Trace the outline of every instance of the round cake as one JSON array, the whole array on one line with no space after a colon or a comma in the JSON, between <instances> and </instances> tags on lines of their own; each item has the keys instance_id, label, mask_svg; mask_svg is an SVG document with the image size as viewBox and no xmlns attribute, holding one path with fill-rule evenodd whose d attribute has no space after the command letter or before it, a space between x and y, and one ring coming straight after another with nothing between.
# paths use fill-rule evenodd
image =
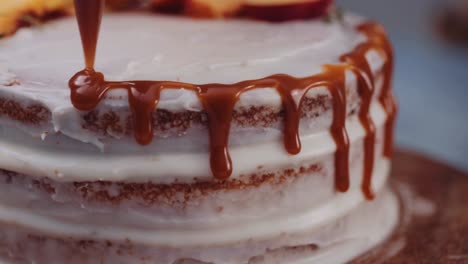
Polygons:
<instances>
[{"instance_id":1,"label":"round cake","mask_svg":"<svg viewBox=\"0 0 468 264\"><path fill-rule=\"evenodd\" d=\"M350 261L386 239L398 222L398 201L386 185L391 161L395 105L391 84L394 57L382 26L349 13L337 20L320 18L284 21L279 23L241 18L219 20L136 12L132 13L107 13L103 16L95 65L75 74L84 64L79 28L74 17L65 17L27 28L21 28L0 40L0 257L8 263L68 264L116 263L129 264L250 263L341 263Z\"/></svg>"}]
</instances>

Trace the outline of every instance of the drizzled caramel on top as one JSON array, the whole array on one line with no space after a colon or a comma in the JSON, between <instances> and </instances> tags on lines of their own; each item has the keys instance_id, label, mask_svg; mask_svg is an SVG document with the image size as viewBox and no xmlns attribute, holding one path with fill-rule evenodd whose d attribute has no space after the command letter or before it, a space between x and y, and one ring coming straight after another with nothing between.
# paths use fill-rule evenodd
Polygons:
<instances>
[{"instance_id":1,"label":"drizzled caramel on top","mask_svg":"<svg viewBox=\"0 0 468 264\"><path fill-rule=\"evenodd\" d=\"M371 68L365 55L371 50L379 52L385 59L383 70L383 87L379 99L388 116L385 128L384 156L392 156L393 130L396 113L396 103L391 88L393 65L393 56L391 46L382 27L375 23L370 22L359 25L358 30L367 36L367 40L340 58L341 64L324 66L321 73L303 78L298 78L284 74L278 74L255 80L244 81L233 84L193 84L169 81L131 81L115 82L106 80L102 73L96 72L93 68L103 6L103 0L75 0L76 12L84 49L86 68L72 77L69 83L72 103L77 109L85 111L93 110L103 99L108 91L115 89L125 89L128 94L129 105L133 116L135 139L142 145L150 144L153 138L152 115L157 106L161 91L165 89L186 89L196 92L208 118L211 169L214 177L221 180L229 178L232 173L232 163L228 149L231 122L235 105L242 93L254 89L274 88L280 94L285 115L283 133L284 148L293 156L301 151L301 143L299 135L299 127L302 101L309 90L324 87L329 90L333 104L333 120L330 130L337 147L335 154L335 181L336 189L341 192L347 191L350 185L349 166L350 142L345 124L347 115L346 81L345 73L350 70L357 76L359 93L362 97L359 118L366 132L364 143L364 172L362 186L363 192L368 199L372 199L374 195L371 188L371 178L374 166L376 133L376 127L370 115L371 102L376 90ZM292 92L302 94L298 101L294 99Z\"/></svg>"}]
</instances>

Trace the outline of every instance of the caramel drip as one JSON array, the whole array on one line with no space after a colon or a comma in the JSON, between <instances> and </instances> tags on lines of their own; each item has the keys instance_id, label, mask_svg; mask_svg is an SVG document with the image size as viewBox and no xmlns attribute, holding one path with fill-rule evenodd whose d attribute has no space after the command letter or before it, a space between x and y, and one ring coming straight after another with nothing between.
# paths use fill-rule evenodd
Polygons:
<instances>
[{"instance_id":1,"label":"caramel drip","mask_svg":"<svg viewBox=\"0 0 468 264\"><path fill-rule=\"evenodd\" d=\"M373 76L368 74L366 75L361 70L353 70L358 78L358 88L361 94L361 108L359 114L360 121L366 133L364 140L364 156L363 175L363 179L361 187L364 194L368 199L374 199L374 194L371 188L372 182L371 183L374 168L375 158L376 127L370 114L370 110L372 99L375 89L372 77L368 81L365 77Z\"/></svg>"},{"instance_id":2,"label":"caramel drip","mask_svg":"<svg viewBox=\"0 0 468 264\"><path fill-rule=\"evenodd\" d=\"M363 192L367 199L374 199L374 194L371 188L371 180L374 167L375 159L376 126L375 125L370 114L370 109L375 88L374 83L374 79L371 68L365 56L370 49L374 46L366 43L360 45L351 53L342 56L340 60L351 65L350 70L356 75L358 83L358 92L361 97L361 104L359 114L359 119L366 133L364 140L363 179L361 186Z\"/></svg>"},{"instance_id":3,"label":"caramel drip","mask_svg":"<svg viewBox=\"0 0 468 264\"><path fill-rule=\"evenodd\" d=\"M242 89L240 86L231 88L224 85L215 84L200 86L198 95L207 114L208 118L208 125L210 140L210 164L213 175L218 179L228 179L232 173L232 161L228 150L230 129L234 108Z\"/></svg>"},{"instance_id":4,"label":"caramel drip","mask_svg":"<svg viewBox=\"0 0 468 264\"><path fill-rule=\"evenodd\" d=\"M133 114L135 139L141 144L145 145L151 143L153 136L153 128L152 115L158 103L161 90L166 89L178 89L183 88L197 93L208 116L208 125L210 140L210 162L213 175L219 179L227 179L232 173L232 164L228 149L231 120L236 102L241 94L252 89L275 88L281 96L285 113L284 136L284 145L289 154L296 154L300 152L301 148L299 129L301 103L307 91L313 88L328 87L333 99L334 115L332 127L332 135L337 143L336 160L336 175L337 188L341 191L346 191L349 187L349 139L345 128L346 114L345 67L337 65L324 66L324 73L316 76L305 78L296 78L283 74L275 75L258 80L248 81L228 85L224 84L212 84L196 85L178 82L156 81L139 81L113 82L105 81L103 74L90 69L85 69L77 73L69 82L72 103L77 109L85 111L93 110L101 102L108 91L114 89L127 89L129 98L129 104ZM298 103L294 100L293 91L301 91L301 96Z\"/></svg>"},{"instance_id":5,"label":"caramel drip","mask_svg":"<svg viewBox=\"0 0 468 264\"><path fill-rule=\"evenodd\" d=\"M105 1L101 0L74 0L75 6L75 10L81 36L83 49L84 50L85 64L87 68L93 68L94 66L96 50L97 42L99 35L101 20Z\"/></svg>"},{"instance_id":6,"label":"caramel drip","mask_svg":"<svg viewBox=\"0 0 468 264\"><path fill-rule=\"evenodd\" d=\"M369 48L368 50L372 49L377 51L386 59L383 68L383 86L382 91L379 97L379 100L387 114L388 118L385 126L384 149L383 151L385 156L389 158L393 155L394 137L394 129L396 121L398 107L397 102L392 90L392 82L394 67L394 59L393 50L384 28L380 24L368 22L363 24L358 27L358 30L366 35L368 39L367 45Z\"/></svg>"},{"instance_id":7,"label":"caramel drip","mask_svg":"<svg viewBox=\"0 0 468 264\"><path fill-rule=\"evenodd\" d=\"M359 45L350 53L341 56L340 61L349 65L352 72L357 76L358 82L358 91L361 97L361 106L359 114L360 121L366 133L364 140L364 153L363 176L363 181L361 185L362 190L367 199L374 199L374 194L371 188L375 157L376 127L370 115L370 109L375 90L375 82L371 67L366 57L367 53L372 50L377 50L386 59L383 68L383 86L379 99L387 114L388 119L385 125L385 131L383 156L391 157L393 152L393 133L397 110L396 101L391 90L391 82L393 74L393 52L389 41L383 28L379 25L375 23L366 23L359 26L358 30L363 33L368 37L368 41Z\"/></svg>"},{"instance_id":8,"label":"caramel drip","mask_svg":"<svg viewBox=\"0 0 468 264\"><path fill-rule=\"evenodd\" d=\"M336 189L341 192L347 191L350 185L349 168L349 154L350 144L346 126L347 109L346 86L346 71L351 71L357 76L359 92L362 98L359 118L366 132L364 147L364 172L362 186L363 192L368 199L372 199L371 180L375 157L375 126L370 115L370 108L374 91L374 81L371 68L365 56L369 50L377 50L387 59L384 68L384 87L379 99L389 117L386 126L384 151L386 156L391 156L396 105L391 89L391 78L393 67L393 58L391 47L382 28L373 22L360 25L358 29L368 37L368 41L360 45L351 53L341 56L341 65L325 65L321 73L310 77L298 78L283 74L279 74L256 80L243 81L235 84L206 84L198 85L179 82L161 81L132 81L116 82L106 81L102 73L96 72L93 68L97 39L101 17L102 0L75 0L77 13L86 61L86 68L76 74L69 82L72 103L78 110L91 111L103 100L107 92L114 89L127 89L129 103L132 113L135 139L142 145L150 144L154 136L153 125L153 114L157 106L161 91L165 89L185 89L193 91L197 94L207 115L210 147L210 164L213 175L218 179L228 179L232 173L232 163L228 148L231 123L235 105L242 93L252 89L274 88L280 94L285 115L283 139L286 151L293 155L298 154L301 150L299 131L302 101L309 90L323 87L328 89L332 99L333 109L333 119L330 131L336 144L335 161L335 181Z\"/></svg>"}]
</instances>

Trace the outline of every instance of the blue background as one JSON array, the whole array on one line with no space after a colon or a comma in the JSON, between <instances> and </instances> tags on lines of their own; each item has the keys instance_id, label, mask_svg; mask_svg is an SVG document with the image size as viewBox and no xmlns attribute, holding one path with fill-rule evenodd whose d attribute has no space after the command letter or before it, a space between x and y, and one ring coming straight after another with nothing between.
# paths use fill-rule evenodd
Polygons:
<instances>
[{"instance_id":1,"label":"blue background","mask_svg":"<svg viewBox=\"0 0 468 264\"><path fill-rule=\"evenodd\" d=\"M397 129L397 142L399 146L420 151L440 160L445 161L461 169L468 170L468 47L455 46L441 39L435 29L435 16L448 4L463 1L435 0L343 0L338 2L344 8L377 20L385 25L390 35L396 50L396 72L394 86L400 102L400 114Z\"/></svg>"}]
</instances>

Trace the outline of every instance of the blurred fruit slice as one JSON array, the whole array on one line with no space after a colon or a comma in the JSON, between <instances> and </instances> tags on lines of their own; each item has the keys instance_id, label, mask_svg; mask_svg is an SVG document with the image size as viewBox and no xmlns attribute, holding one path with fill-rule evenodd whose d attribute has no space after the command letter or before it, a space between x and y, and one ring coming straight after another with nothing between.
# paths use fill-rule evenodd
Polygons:
<instances>
[{"instance_id":1,"label":"blurred fruit slice","mask_svg":"<svg viewBox=\"0 0 468 264\"><path fill-rule=\"evenodd\" d=\"M287 21L288 20L303 19L320 17L326 14L333 2L333 0L245 0L244 5L244 11L246 15L253 18L275 22Z\"/></svg>"},{"instance_id":2,"label":"blurred fruit slice","mask_svg":"<svg viewBox=\"0 0 468 264\"><path fill-rule=\"evenodd\" d=\"M73 1L71 0L0 0L0 36L12 34L14 32L20 27L30 25L36 23L33 21L41 21L54 18L58 16L72 13Z\"/></svg>"},{"instance_id":3,"label":"blurred fruit slice","mask_svg":"<svg viewBox=\"0 0 468 264\"><path fill-rule=\"evenodd\" d=\"M194 17L209 18L221 18L231 16L239 12L242 8L243 0L185 0L185 13Z\"/></svg>"}]
</instances>

